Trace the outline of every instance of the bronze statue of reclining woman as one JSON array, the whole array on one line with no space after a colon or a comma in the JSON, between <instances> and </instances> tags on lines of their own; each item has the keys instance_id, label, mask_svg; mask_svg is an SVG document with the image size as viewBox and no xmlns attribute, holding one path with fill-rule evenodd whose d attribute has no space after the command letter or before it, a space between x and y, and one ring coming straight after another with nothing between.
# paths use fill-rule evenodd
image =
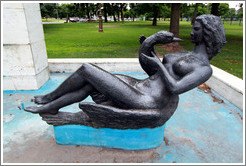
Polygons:
<instances>
[{"instance_id":1,"label":"bronze statue of reclining woman","mask_svg":"<svg viewBox=\"0 0 246 166\"><path fill-rule=\"evenodd\" d=\"M39 113L48 124L57 125L74 124L78 124L100 128L105 127L109 128L128 129L149 127L151 128L163 125L173 114L177 107L179 99L178 95L188 91L198 86L208 80L212 74L212 70L209 61L214 56L219 53L222 47L226 42L224 28L219 17L211 15L202 15L197 17L192 29L191 36L191 40L195 45L194 50L189 52L179 52L164 55L162 62L156 55L154 51L154 45L183 41L174 37L171 32L161 31L147 38L143 36L140 37L141 46L139 52L139 61L143 69L150 77L143 80L139 80L128 76L111 74L92 64L85 63L75 72L70 76L56 89L52 92L48 94L40 96L35 96L35 103L40 104L44 104L40 107L26 107L25 110L32 113ZM59 108L72 104L80 101L79 106L83 111L76 113L59 112ZM90 95L95 103L80 102Z\"/></svg>"}]
</instances>

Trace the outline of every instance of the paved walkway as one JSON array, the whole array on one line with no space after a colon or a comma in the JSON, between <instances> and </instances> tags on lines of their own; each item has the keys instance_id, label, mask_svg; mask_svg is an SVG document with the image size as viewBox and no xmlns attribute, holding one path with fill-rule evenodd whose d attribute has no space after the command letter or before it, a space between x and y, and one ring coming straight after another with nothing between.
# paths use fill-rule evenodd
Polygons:
<instances>
[{"instance_id":1,"label":"paved walkway","mask_svg":"<svg viewBox=\"0 0 246 166\"><path fill-rule=\"evenodd\" d=\"M180 102L177 110L169 121L167 122L163 141L161 146L155 149L139 151L131 151L93 147L79 146L64 146L56 144L53 133L53 127L48 125L37 115L28 113L23 111L23 106L35 105L31 100L34 95L43 94L47 93L56 88L69 74L51 74L51 78L43 87L36 91L4 91L3 98L3 162L6 163L137 163L141 162L150 163L243 163L243 115L240 110L216 94L212 94L224 101L219 103L210 94L196 88L184 94L180 95ZM64 108L60 111L79 111L77 103ZM137 72L135 73L124 73L140 79L147 77L142 73ZM87 101L92 100L88 97Z\"/></svg>"},{"instance_id":2,"label":"paved walkway","mask_svg":"<svg viewBox=\"0 0 246 166\"><path fill-rule=\"evenodd\" d=\"M57 22L42 22L42 24L56 24L63 23L67 20L63 21Z\"/></svg>"}]
</instances>

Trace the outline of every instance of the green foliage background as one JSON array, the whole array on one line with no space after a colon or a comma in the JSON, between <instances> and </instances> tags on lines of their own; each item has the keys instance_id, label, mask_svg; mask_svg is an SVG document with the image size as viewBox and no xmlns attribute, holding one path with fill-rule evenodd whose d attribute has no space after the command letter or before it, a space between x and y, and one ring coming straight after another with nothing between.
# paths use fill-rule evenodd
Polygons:
<instances>
[{"instance_id":1,"label":"green foliage background","mask_svg":"<svg viewBox=\"0 0 246 166\"><path fill-rule=\"evenodd\" d=\"M110 22L112 23L104 23L104 33L98 33L98 23L80 23L58 24L43 24L48 58L137 58L140 45L138 41L139 36L143 34L149 36L161 30L169 30L169 21L159 21L157 26L151 26L151 21L139 21L135 22L125 22L125 24ZM239 23L230 25L230 22L224 22L226 36L228 43L223 48L220 54L219 54L210 62L214 65L243 79L243 26L238 24ZM194 45L190 42L191 22L182 21L180 23L180 38L185 40L179 44L181 44L185 50L192 50ZM158 53L165 54L166 52L157 46L156 49Z\"/></svg>"}]
</instances>

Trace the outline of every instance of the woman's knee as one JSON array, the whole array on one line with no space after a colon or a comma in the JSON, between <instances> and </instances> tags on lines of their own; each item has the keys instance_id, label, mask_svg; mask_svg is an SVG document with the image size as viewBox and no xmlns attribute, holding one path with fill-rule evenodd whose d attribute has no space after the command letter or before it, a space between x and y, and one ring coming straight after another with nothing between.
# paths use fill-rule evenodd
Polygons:
<instances>
[{"instance_id":1,"label":"woman's knee","mask_svg":"<svg viewBox=\"0 0 246 166\"><path fill-rule=\"evenodd\" d=\"M92 65L88 63L83 63L83 64L78 70L79 72L83 72L90 71L92 67Z\"/></svg>"}]
</instances>

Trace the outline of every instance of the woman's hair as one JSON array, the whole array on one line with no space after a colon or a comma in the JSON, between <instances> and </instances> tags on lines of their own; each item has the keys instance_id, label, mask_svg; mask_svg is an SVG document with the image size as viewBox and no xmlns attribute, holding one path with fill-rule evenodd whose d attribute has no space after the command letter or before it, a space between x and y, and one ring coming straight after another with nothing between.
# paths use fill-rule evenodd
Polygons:
<instances>
[{"instance_id":1,"label":"woman's hair","mask_svg":"<svg viewBox=\"0 0 246 166\"><path fill-rule=\"evenodd\" d=\"M196 17L196 21L200 22L203 25L204 39L206 45L206 49L209 56L209 60L211 60L213 56L217 55L221 50L222 46L226 44L226 40L224 27L219 17L213 15L205 14L207 15L203 15Z\"/></svg>"}]
</instances>

